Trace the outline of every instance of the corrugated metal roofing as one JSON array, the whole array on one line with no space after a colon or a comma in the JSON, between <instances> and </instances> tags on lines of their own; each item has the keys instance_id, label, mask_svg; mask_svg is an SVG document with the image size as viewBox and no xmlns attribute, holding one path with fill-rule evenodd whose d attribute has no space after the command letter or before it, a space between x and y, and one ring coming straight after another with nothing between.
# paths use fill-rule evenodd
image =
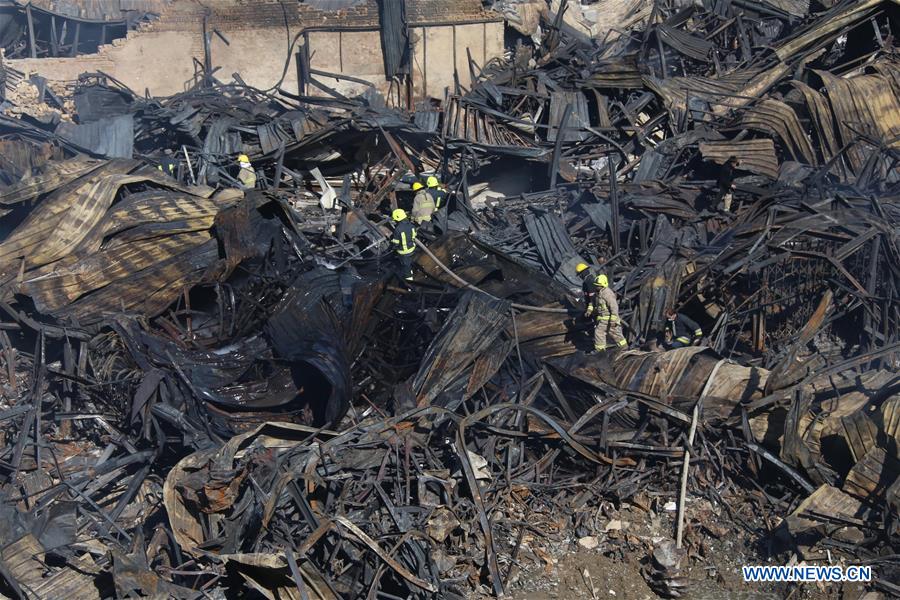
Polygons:
<instances>
[{"instance_id":1,"label":"corrugated metal roofing","mask_svg":"<svg viewBox=\"0 0 900 600\"><path fill-rule=\"evenodd\" d=\"M565 92L561 91L551 93L550 115L549 119L550 129L547 136L549 141L556 141L563 116L567 105L571 105L572 107L563 137L563 142L585 141L589 135L584 129L590 125L587 100L582 92Z\"/></svg>"},{"instance_id":2,"label":"corrugated metal roofing","mask_svg":"<svg viewBox=\"0 0 900 600\"><path fill-rule=\"evenodd\" d=\"M782 101L767 98L762 100L744 113L741 123L745 128L761 131L779 136L785 143L787 149L795 159L810 165L817 165L817 160L809 139L794 109Z\"/></svg>"},{"instance_id":3,"label":"corrugated metal roofing","mask_svg":"<svg viewBox=\"0 0 900 600\"><path fill-rule=\"evenodd\" d=\"M806 16L809 12L810 4L809 0L761 0L762 4L770 6L779 10L789 15L800 17Z\"/></svg>"},{"instance_id":4,"label":"corrugated metal roofing","mask_svg":"<svg viewBox=\"0 0 900 600\"><path fill-rule=\"evenodd\" d=\"M792 81L792 85L803 94L813 127L819 142L817 146L822 154L824 161L828 162L836 155L840 148L836 135L832 119L832 114L826 98L819 92L799 81Z\"/></svg>"},{"instance_id":5,"label":"corrugated metal roofing","mask_svg":"<svg viewBox=\"0 0 900 600\"><path fill-rule=\"evenodd\" d=\"M715 45L711 42L699 37L690 34L682 30L662 24L658 24L656 31L662 42L678 51L680 53L698 60L708 62L712 62L712 52Z\"/></svg>"},{"instance_id":6,"label":"corrugated metal roofing","mask_svg":"<svg viewBox=\"0 0 900 600\"><path fill-rule=\"evenodd\" d=\"M410 45L406 19L405 3L388 0L381 0L378 2L379 8L380 30L385 71L387 77L392 77L409 72Z\"/></svg>"},{"instance_id":7,"label":"corrugated metal roofing","mask_svg":"<svg viewBox=\"0 0 900 600\"><path fill-rule=\"evenodd\" d=\"M732 156L738 157L741 161L740 169L769 177L773 179L777 179L779 168L779 163L775 153L774 143L772 139L759 139L736 142L727 141L699 143L699 149L704 159L713 161L717 164L723 164Z\"/></svg>"},{"instance_id":8,"label":"corrugated metal roofing","mask_svg":"<svg viewBox=\"0 0 900 600\"><path fill-rule=\"evenodd\" d=\"M876 140L887 143L894 148L900 147L900 103L892 88L891 80L881 74L860 76L849 79L840 78L823 71L816 71L823 79L843 143L848 144L861 134L870 136ZM865 163L867 154L862 144L855 144L847 152L855 172L859 173Z\"/></svg>"},{"instance_id":9,"label":"corrugated metal roofing","mask_svg":"<svg viewBox=\"0 0 900 600\"><path fill-rule=\"evenodd\" d=\"M133 154L134 134L134 114L127 114L83 124L76 124L61 122L55 132L66 140L82 148L107 158L131 158Z\"/></svg>"},{"instance_id":10,"label":"corrugated metal roofing","mask_svg":"<svg viewBox=\"0 0 900 600\"><path fill-rule=\"evenodd\" d=\"M127 12L149 13L160 14L171 0L13 0L9 2L23 8L30 4L34 9L62 17L89 22L122 24L128 17Z\"/></svg>"},{"instance_id":11,"label":"corrugated metal roofing","mask_svg":"<svg viewBox=\"0 0 900 600\"><path fill-rule=\"evenodd\" d=\"M642 75L637 65L635 55L626 57L610 59L598 65L592 65L590 77L584 82L589 86L606 89L612 89L627 88L631 89L643 87Z\"/></svg>"}]
</instances>

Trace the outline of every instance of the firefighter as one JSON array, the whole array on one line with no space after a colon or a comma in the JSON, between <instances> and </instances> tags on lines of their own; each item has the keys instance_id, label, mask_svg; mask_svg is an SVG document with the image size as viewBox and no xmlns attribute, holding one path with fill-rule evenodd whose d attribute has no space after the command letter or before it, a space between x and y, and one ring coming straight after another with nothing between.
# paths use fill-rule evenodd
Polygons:
<instances>
[{"instance_id":1,"label":"firefighter","mask_svg":"<svg viewBox=\"0 0 900 600\"><path fill-rule=\"evenodd\" d=\"M703 332L698 323L683 314L677 313L672 309L666 309L666 331L669 342L669 348L678 348L698 344L702 338Z\"/></svg>"},{"instance_id":2,"label":"firefighter","mask_svg":"<svg viewBox=\"0 0 900 600\"><path fill-rule=\"evenodd\" d=\"M436 209L434 198L432 196L421 182L417 181L412 184L412 190L416 193L413 200L411 215L412 219L417 225L421 225L426 222L431 224L432 216Z\"/></svg>"},{"instance_id":3,"label":"firefighter","mask_svg":"<svg viewBox=\"0 0 900 600\"><path fill-rule=\"evenodd\" d=\"M447 193L440 186L440 182L436 176L433 175L426 178L426 183L428 192L434 200L435 210L441 210L446 205Z\"/></svg>"},{"instance_id":4,"label":"firefighter","mask_svg":"<svg viewBox=\"0 0 900 600\"><path fill-rule=\"evenodd\" d=\"M589 317L593 316L595 320L594 341L594 353L604 352L608 349L625 349L627 343L622 333L616 296L610 287L607 275L599 274L594 279L595 294L584 316Z\"/></svg>"},{"instance_id":5,"label":"firefighter","mask_svg":"<svg viewBox=\"0 0 900 600\"><path fill-rule=\"evenodd\" d=\"M416 248L415 243L417 234L415 227L408 218L405 210L399 208L392 211L392 218L395 223L394 231L391 237L391 242L397 255L400 265L401 275L405 280L410 281L413 279L413 256Z\"/></svg>"},{"instance_id":6,"label":"firefighter","mask_svg":"<svg viewBox=\"0 0 900 600\"><path fill-rule=\"evenodd\" d=\"M722 203L724 212L730 212L733 199L733 193L735 189L735 170L739 168L740 164L740 160L735 156L731 156L721 167L717 183L719 190L719 198Z\"/></svg>"},{"instance_id":7,"label":"firefighter","mask_svg":"<svg viewBox=\"0 0 900 600\"><path fill-rule=\"evenodd\" d=\"M158 165L158 170L171 177L177 180L177 169L178 165L177 161L173 158L173 154L172 150L168 148L164 150L164 156L160 161Z\"/></svg>"},{"instance_id":8,"label":"firefighter","mask_svg":"<svg viewBox=\"0 0 900 600\"><path fill-rule=\"evenodd\" d=\"M589 265L583 262L577 264L575 268L576 273L581 277L582 283L582 292L585 304L586 307L590 307L596 291L595 282L596 277L592 272Z\"/></svg>"},{"instance_id":9,"label":"firefighter","mask_svg":"<svg viewBox=\"0 0 900 600\"><path fill-rule=\"evenodd\" d=\"M238 179L241 183L241 189L246 190L254 189L257 181L257 176L255 170L251 164L249 158L245 153L238 156L237 162L240 164L240 169L238 175Z\"/></svg>"},{"instance_id":10,"label":"firefighter","mask_svg":"<svg viewBox=\"0 0 900 600\"><path fill-rule=\"evenodd\" d=\"M426 178L426 182L427 190L434 202L435 206L435 210L433 218L435 229L440 233L446 232L448 219L447 193L441 186L437 177L433 175Z\"/></svg>"}]
</instances>

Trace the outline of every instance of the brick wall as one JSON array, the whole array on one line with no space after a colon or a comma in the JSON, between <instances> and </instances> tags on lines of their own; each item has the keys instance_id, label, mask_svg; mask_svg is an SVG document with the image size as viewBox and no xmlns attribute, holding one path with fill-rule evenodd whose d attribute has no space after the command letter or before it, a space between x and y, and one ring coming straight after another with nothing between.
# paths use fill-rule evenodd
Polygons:
<instances>
[{"instance_id":1,"label":"brick wall","mask_svg":"<svg viewBox=\"0 0 900 600\"><path fill-rule=\"evenodd\" d=\"M219 0L207 3L211 11L209 25L222 31L249 29L284 28L285 19L292 30L308 27L361 28L377 28L379 24L377 0L367 0L358 6L334 11L324 11L298 0ZM423 23L435 23L448 24L461 21L494 20L500 18L497 14L483 9L481 0L407 0L407 16L411 25ZM150 25L156 31L196 30L207 8L191 0L178 0L172 4L159 20Z\"/></svg>"},{"instance_id":2,"label":"brick wall","mask_svg":"<svg viewBox=\"0 0 900 600\"><path fill-rule=\"evenodd\" d=\"M297 7L299 18L305 27L341 27L356 28L363 27L367 28L378 27L379 21L377 4L375 0L367 0L366 2L357 6L336 11L323 11L301 2Z\"/></svg>"},{"instance_id":3,"label":"brick wall","mask_svg":"<svg viewBox=\"0 0 900 600\"><path fill-rule=\"evenodd\" d=\"M286 19L291 29L300 27L299 15L295 5L296 0L284 0L280 3L276 0L217 0L204 6L192 0L177 0L163 13L159 19L149 24L149 29L156 31L190 31L195 32L201 30L204 16L208 10L210 27L219 29L223 32L234 30L253 29L283 28Z\"/></svg>"},{"instance_id":4,"label":"brick wall","mask_svg":"<svg viewBox=\"0 0 900 600\"><path fill-rule=\"evenodd\" d=\"M407 5L407 18L410 24L427 23L450 23L464 21L487 20L499 19L499 14L483 10L482 0L408 0Z\"/></svg>"}]
</instances>

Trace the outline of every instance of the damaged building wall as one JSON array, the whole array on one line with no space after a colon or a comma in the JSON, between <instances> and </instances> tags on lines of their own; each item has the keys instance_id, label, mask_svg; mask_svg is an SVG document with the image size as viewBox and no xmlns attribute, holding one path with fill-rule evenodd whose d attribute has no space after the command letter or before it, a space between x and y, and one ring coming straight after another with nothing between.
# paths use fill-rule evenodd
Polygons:
<instances>
[{"instance_id":1,"label":"damaged building wall","mask_svg":"<svg viewBox=\"0 0 900 600\"><path fill-rule=\"evenodd\" d=\"M499 21L451 25L435 25L410 28L413 59L412 65L414 94L418 97L429 96L442 99L445 88L454 86L454 72L447 63L455 65L461 85L468 87L471 83L467 50L477 65L483 65L492 58L502 56L504 48L504 23ZM381 42L379 32L374 29L366 31L314 31L308 33L311 68L338 74L343 74L368 81L384 94L389 93L390 83L386 80L383 64L370 59L381 54ZM317 77L320 81L344 94L361 93L365 85L351 81L322 77Z\"/></svg>"},{"instance_id":2,"label":"damaged building wall","mask_svg":"<svg viewBox=\"0 0 900 600\"><path fill-rule=\"evenodd\" d=\"M140 91L148 89L155 95L168 95L183 91L195 72L191 61L193 40L181 32L153 32L130 33L127 38L101 48L99 53L70 58L19 59L6 61L11 67L27 74L37 74L51 81L62 82L76 80L81 73L102 71L118 79L133 89Z\"/></svg>"},{"instance_id":3,"label":"damaged building wall","mask_svg":"<svg viewBox=\"0 0 900 600\"><path fill-rule=\"evenodd\" d=\"M177 94L189 87L204 59L203 20L207 13L212 63L217 69L215 77L228 82L236 72L248 84L265 90L278 84L292 93L298 90L297 54L307 42L311 68L370 81L383 95L390 92L391 82L386 79L383 61L372 59L382 55L376 0L367 0L361 5L335 11L322 10L308 4L287 5L256 0L245 2L226 0L213 5L210 11L198 4L174 2L156 22L143 24L123 38L102 46L97 53L68 58L17 59L7 61L11 67L25 73L35 73L55 82L74 81L81 73L103 71L139 92L147 90L154 96ZM467 50L479 66L503 53L504 22L499 15L483 11L477 0L455 0L437 3L427 0L411 0L407 5L413 61L413 94L443 97L444 88L453 85L453 69L446 69L448 57L452 56L462 85L470 85ZM358 93L365 85L351 81L317 77L326 85L346 94ZM308 93L323 93L313 87Z\"/></svg>"},{"instance_id":4,"label":"damaged building wall","mask_svg":"<svg viewBox=\"0 0 900 600\"><path fill-rule=\"evenodd\" d=\"M446 66L451 56L462 85L467 87L471 84L466 50L468 49L473 60L481 67L493 58L502 56L504 51L504 26L502 22L485 22L439 27L413 28L414 56L413 66L415 94L442 98L444 88L454 86L454 72Z\"/></svg>"}]
</instances>

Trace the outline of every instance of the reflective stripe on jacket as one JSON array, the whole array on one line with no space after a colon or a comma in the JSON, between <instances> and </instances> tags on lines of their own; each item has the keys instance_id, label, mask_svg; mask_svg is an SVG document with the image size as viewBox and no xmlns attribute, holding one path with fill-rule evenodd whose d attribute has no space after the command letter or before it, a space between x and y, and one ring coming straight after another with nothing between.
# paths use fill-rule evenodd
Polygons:
<instances>
[{"instance_id":1,"label":"reflective stripe on jacket","mask_svg":"<svg viewBox=\"0 0 900 600\"><path fill-rule=\"evenodd\" d=\"M420 190L414 197L411 213L411 217L415 222L419 223L432 220L432 216L436 209L435 201L431 195L425 190Z\"/></svg>"},{"instance_id":2,"label":"reflective stripe on jacket","mask_svg":"<svg viewBox=\"0 0 900 600\"><path fill-rule=\"evenodd\" d=\"M690 344L692 338L697 339L703 336L702 330L697 322L678 312L674 321L667 321L667 327L671 333L673 340L686 344Z\"/></svg>"},{"instance_id":3,"label":"reflective stripe on jacket","mask_svg":"<svg viewBox=\"0 0 900 600\"><path fill-rule=\"evenodd\" d=\"M428 192L434 201L435 209L438 210L444 205L446 199L447 193L443 190L439 188L429 188Z\"/></svg>"},{"instance_id":4,"label":"reflective stripe on jacket","mask_svg":"<svg viewBox=\"0 0 900 600\"><path fill-rule=\"evenodd\" d=\"M597 321L610 322L617 322L619 319L619 310L616 296L614 291L608 287L603 288L599 288L593 297L594 315Z\"/></svg>"},{"instance_id":5,"label":"reflective stripe on jacket","mask_svg":"<svg viewBox=\"0 0 900 600\"><path fill-rule=\"evenodd\" d=\"M161 171L170 175L174 176L177 164L173 159L169 158L164 158L160 163L157 168Z\"/></svg>"},{"instance_id":6,"label":"reflective stripe on jacket","mask_svg":"<svg viewBox=\"0 0 900 600\"><path fill-rule=\"evenodd\" d=\"M394 246L395 252L400 255L407 255L415 252L415 241L417 236L415 227L407 220L397 223L391 238L391 242Z\"/></svg>"}]
</instances>

